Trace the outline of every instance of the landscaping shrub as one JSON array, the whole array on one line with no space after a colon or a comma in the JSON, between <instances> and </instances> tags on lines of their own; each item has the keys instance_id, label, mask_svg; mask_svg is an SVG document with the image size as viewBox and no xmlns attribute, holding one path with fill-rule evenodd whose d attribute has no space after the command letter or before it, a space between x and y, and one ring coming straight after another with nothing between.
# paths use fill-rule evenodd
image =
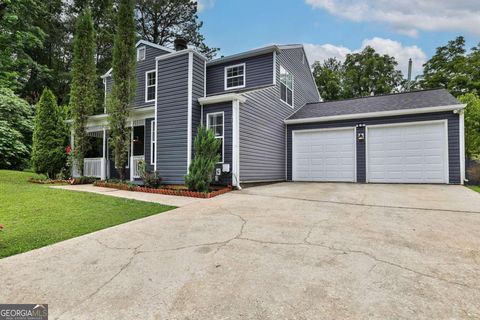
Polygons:
<instances>
[{"instance_id":1,"label":"landscaping shrub","mask_svg":"<svg viewBox=\"0 0 480 320\"><path fill-rule=\"evenodd\" d=\"M78 178L75 178L75 183L73 184L91 184L98 180L98 178L94 177L82 176Z\"/></svg>"},{"instance_id":2,"label":"landscaping shrub","mask_svg":"<svg viewBox=\"0 0 480 320\"><path fill-rule=\"evenodd\" d=\"M220 139L216 139L213 131L202 126L198 128L198 131L194 143L195 156L190 165L189 172L185 177L185 182L190 190L202 192L208 192L212 181L216 163L220 160L220 156L218 152L221 143Z\"/></svg>"},{"instance_id":3,"label":"landscaping shrub","mask_svg":"<svg viewBox=\"0 0 480 320\"><path fill-rule=\"evenodd\" d=\"M480 161L469 160L467 159L466 179L468 179L468 184L475 185L480 185Z\"/></svg>"},{"instance_id":4,"label":"landscaping shrub","mask_svg":"<svg viewBox=\"0 0 480 320\"><path fill-rule=\"evenodd\" d=\"M161 186L161 182L162 180L158 172L154 171L154 172L148 170L144 161L143 161L139 163L139 167L140 177L143 181L145 186L151 188L158 188Z\"/></svg>"},{"instance_id":5,"label":"landscaping shrub","mask_svg":"<svg viewBox=\"0 0 480 320\"><path fill-rule=\"evenodd\" d=\"M46 88L43 92L39 102L36 108L36 112L34 124L32 162L33 167L36 173L42 173L46 174L48 178L54 179L61 170L64 165L66 159L65 148L65 127L62 114L57 105L56 98L52 92Z\"/></svg>"}]
</instances>

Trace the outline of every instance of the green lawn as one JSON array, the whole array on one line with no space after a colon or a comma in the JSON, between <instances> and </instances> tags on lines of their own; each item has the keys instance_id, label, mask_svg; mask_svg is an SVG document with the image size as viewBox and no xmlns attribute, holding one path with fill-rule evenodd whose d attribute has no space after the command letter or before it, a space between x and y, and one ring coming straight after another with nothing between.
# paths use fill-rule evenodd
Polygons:
<instances>
[{"instance_id":1,"label":"green lawn","mask_svg":"<svg viewBox=\"0 0 480 320\"><path fill-rule=\"evenodd\" d=\"M469 188L475 191L480 193L480 186L469 186Z\"/></svg>"},{"instance_id":2,"label":"green lawn","mask_svg":"<svg viewBox=\"0 0 480 320\"><path fill-rule=\"evenodd\" d=\"M174 207L89 193L52 189L45 185L32 184L26 181L30 177L41 177L32 173L24 172L0 170L0 224L4 224L4 230L0 232L0 258L20 253L105 228L173 209Z\"/></svg>"}]
</instances>

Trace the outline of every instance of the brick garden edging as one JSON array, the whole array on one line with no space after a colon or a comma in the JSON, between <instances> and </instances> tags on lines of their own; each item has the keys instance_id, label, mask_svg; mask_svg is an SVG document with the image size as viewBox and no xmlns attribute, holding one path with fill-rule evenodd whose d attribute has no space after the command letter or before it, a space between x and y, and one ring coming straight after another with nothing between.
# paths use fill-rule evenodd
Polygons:
<instances>
[{"instance_id":1,"label":"brick garden edging","mask_svg":"<svg viewBox=\"0 0 480 320\"><path fill-rule=\"evenodd\" d=\"M157 189L139 186L133 186L126 184L101 181L95 181L94 186L110 188L127 191L142 192L160 194L176 196L182 196L198 198L211 198L231 191L233 189L231 187L227 187L207 193L185 190L178 190L163 188Z\"/></svg>"}]
</instances>

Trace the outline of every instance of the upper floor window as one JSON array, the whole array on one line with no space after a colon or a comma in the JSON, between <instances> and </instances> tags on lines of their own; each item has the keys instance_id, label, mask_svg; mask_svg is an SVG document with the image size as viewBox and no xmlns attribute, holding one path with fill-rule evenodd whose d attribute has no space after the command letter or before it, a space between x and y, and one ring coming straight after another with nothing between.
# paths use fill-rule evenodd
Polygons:
<instances>
[{"instance_id":1,"label":"upper floor window","mask_svg":"<svg viewBox=\"0 0 480 320\"><path fill-rule=\"evenodd\" d=\"M220 156L220 162L223 163L224 159L224 112L217 112L215 113L208 113L207 116L207 128L212 130L214 133L216 139L220 139L222 143L221 144L219 148L218 153Z\"/></svg>"},{"instance_id":2,"label":"upper floor window","mask_svg":"<svg viewBox=\"0 0 480 320\"><path fill-rule=\"evenodd\" d=\"M293 94L294 82L293 75L291 74L285 69L281 66L280 67L280 92L281 100L293 107Z\"/></svg>"},{"instance_id":3,"label":"upper floor window","mask_svg":"<svg viewBox=\"0 0 480 320\"><path fill-rule=\"evenodd\" d=\"M137 48L137 61L141 61L145 60L146 54L146 47L144 46Z\"/></svg>"},{"instance_id":4,"label":"upper floor window","mask_svg":"<svg viewBox=\"0 0 480 320\"><path fill-rule=\"evenodd\" d=\"M244 63L242 64L241 64L230 66L225 67L225 90L245 87L245 63Z\"/></svg>"},{"instance_id":5,"label":"upper floor window","mask_svg":"<svg viewBox=\"0 0 480 320\"><path fill-rule=\"evenodd\" d=\"M155 70L146 72L145 89L145 100L146 102L150 102L155 100L155 96L156 76L156 71Z\"/></svg>"}]
</instances>

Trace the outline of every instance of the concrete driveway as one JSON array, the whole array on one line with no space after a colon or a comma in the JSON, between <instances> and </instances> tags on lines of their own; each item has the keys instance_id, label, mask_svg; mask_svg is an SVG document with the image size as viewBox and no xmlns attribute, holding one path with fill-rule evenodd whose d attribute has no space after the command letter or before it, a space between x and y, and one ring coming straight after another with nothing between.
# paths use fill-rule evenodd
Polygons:
<instances>
[{"instance_id":1,"label":"concrete driveway","mask_svg":"<svg viewBox=\"0 0 480 320\"><path fill-rule=\"evenodd\" d=\"M0 302L5 303L48 303L52 319L382 319L480 319L480 194L459 186L323 184L305 183L280 183L272 185L245 189L208 200L193 203L178 209L80 237L27 253L0 260Z\"/></svg>"}]
</instances>

